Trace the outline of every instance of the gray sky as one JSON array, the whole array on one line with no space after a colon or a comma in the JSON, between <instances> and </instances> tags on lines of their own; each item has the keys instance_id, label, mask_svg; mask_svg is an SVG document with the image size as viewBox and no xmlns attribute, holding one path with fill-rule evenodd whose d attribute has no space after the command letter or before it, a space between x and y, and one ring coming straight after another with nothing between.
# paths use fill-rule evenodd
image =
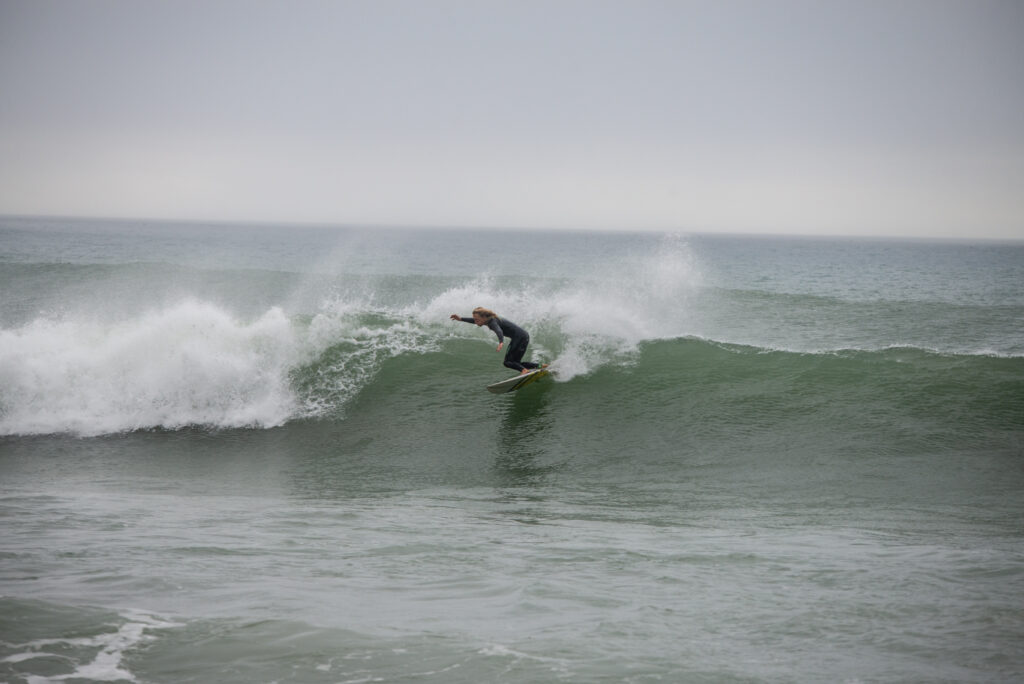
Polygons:
<instances>
[{"instance_id":1,"label":"gray sky","mask_svg":"<svg viewBox=\"0 0 1024 684\"><path fill-rule=\"evenodd\" d=\"M716 1L260 0L0 0L0 213L352 223L1024 238L1024 3L1013 0L786 0Z\"/></svg>"}]
</instances>

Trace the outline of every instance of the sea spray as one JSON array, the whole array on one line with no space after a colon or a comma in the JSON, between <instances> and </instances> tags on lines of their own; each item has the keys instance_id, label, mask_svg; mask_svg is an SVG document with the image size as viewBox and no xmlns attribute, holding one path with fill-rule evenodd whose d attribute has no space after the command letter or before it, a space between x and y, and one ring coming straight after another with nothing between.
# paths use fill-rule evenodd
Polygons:
<instances>
[{"instance_id":1,"label":"sea spray","mask_svg":"<svg viewBox=\"0 0 1024 684\"><path fill-rule=\"evenodd\" d=\"M424 324L447 318L450 313L465 315L476 305L486 306L522 325L531 333L531 352L535 360L550 362L557 367L559 380L566 381L610 363L629 363L644 341L683 337L693 332L690 311L691 300L700 292L702 278L687 240L682 236L668 233L654 247L627 251L574 279L508 277L500 278L489 272L447 290L428 303L417 317ZM458 326L450 334L465 337L473 334Z\"/></svg>"}]
</instances>

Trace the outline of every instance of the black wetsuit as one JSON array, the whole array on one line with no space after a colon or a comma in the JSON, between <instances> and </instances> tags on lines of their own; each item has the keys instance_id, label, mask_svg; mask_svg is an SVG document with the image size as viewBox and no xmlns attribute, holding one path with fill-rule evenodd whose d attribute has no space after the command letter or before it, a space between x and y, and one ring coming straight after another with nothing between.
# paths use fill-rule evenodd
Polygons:
<instances>
[{"instance_id":1,"label":"black wetsuit","mask_svg":"<svg viewBox=\"0 0 1024 684\"><path fill-rule=\"evenodd\" d=\"M522 372L521 370L539 368L538 364L530 362L522 362L530 340L529 334L516 324L506 319L497 317L489 320L486 324L496 335L499 342L503 342L506 335L509 339L504 363L506 367ZM474 318L459 318L462 322L475 323Z\"/></svg>"}]
</instances>

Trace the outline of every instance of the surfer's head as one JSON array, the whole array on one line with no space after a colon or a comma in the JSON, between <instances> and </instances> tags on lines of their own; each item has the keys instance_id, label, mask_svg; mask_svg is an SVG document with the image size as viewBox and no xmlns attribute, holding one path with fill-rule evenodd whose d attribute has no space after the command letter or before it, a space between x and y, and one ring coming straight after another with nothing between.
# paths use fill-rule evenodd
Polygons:
<instances>
[{"instance_id":1,"label":"surfer's head","mask_svg":"<svg viewBox=\"0 0 1024 684\"><path fill-rule=\"evenodd\" d=\"M476 307L472 312L472 314L474 321L477 325L483 325L492 319L497 318L497 314L490 310L482 307Z\"/></svg>"}]
</instances>

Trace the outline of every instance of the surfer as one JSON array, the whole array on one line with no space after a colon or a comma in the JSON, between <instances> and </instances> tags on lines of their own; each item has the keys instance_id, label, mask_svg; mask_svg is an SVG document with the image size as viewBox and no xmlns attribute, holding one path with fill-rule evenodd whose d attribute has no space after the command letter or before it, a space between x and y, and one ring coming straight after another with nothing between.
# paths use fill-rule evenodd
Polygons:
<instances>
[{"instance_id":1,"label":"surfer","mask_svg":"<svg viewBox=\"0 0 1024 684\"><path fill-rule=\"evenodd\" d=\"M519 371L522 375L541 366L535 363L522 361L530 340L529 334L523 329L511 321L499 317L491 310L481 307L476 307L472 313L472 318L461 317L457 314L451 314L450 319L474 324L478 326L486 326L495 333L499 342L496 351L501 351L504 345L504 336L509 338L508 348L504 361L504 366Z\"/></svg>"}]
</instances>

